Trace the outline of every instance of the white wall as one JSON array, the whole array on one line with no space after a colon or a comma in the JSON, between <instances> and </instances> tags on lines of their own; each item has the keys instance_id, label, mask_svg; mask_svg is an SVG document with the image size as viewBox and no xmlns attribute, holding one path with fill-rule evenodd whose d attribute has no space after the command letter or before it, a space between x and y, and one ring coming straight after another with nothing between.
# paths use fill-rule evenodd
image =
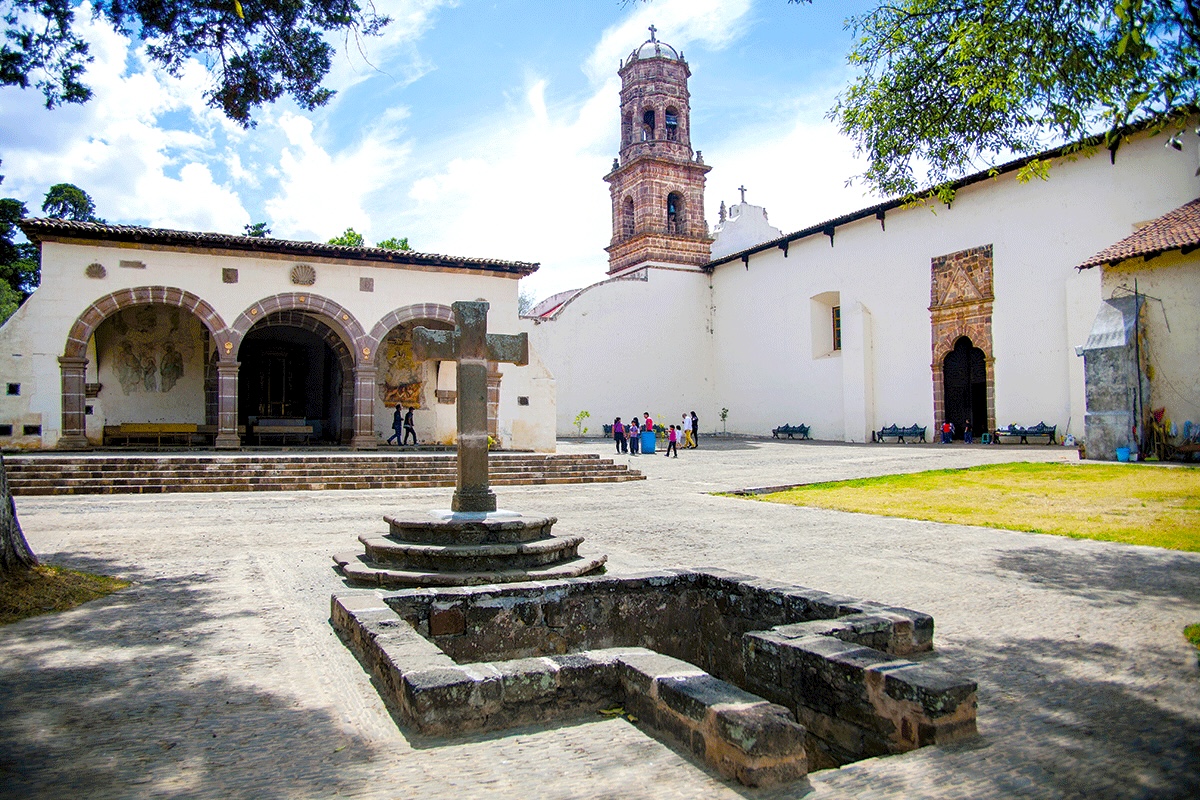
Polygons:
<instances>
[{"instance_id":1,"label":"white wall","mask_svg":"<svg viewBox=\"0 0 1200 800\"><path fill-rule=\"evenodd\" d=\"M703 432L720 429L714 402L709 325L710 290L708 276L701 272L651 267L633 278L610 279L587 288L564 306L551 320L525 320L533 347L540 353L557 387L557 434L575 435L574 417L584 409L591 415L585 424L595 436L618 415L624 421L648 411L656 422L672 425L684 412L697 411Z\"/></svg>"},{"instance_id":2,"label":"white wall","mask_svg":"<svg viewBox=\"0 0 1200 800\"><path fill-rule=\"evenodd\" d=\"M702 430L720 430L716 410L729 407L729 431L761 435L784 423L810 425L815 439L869 441L870 431L889 424L934 426L931 314L931 259L977 246L993 245L994 287L993 325L995 413L999 425L1047 423L1082 433L1083 367L1073 348L1085 340L1100 299L1098 276L1073 267L1133 231L1134 223L1153 219L1200 195L1193 154L1162 147L1164 136L1141 138L1121 146L1113 165L1104 149L1093 157L1055 163L1048 180L1019 183L1011 172L960 189L951 207L939 205L888 210L883 226L873 217L837 227L833 243L822 233L791 242L786 253L777 247L714 268L708 296L705 276L649 270L649 282L603 282L587 289L549 321L531 328L558 386L560 434L574 432L573 417L581 408L591 411L590 427L642 409L674 418L700 397ZM813 337L824 335L826 320L813 319L814 298L836 296L842 310L843 350L831 352ZM709 353L711 368L682 370L663 353ZM621 351L620 368L612 369L613 351Z\"/></svg>"},{"instance_id":3,"label":"white wall","mask_svg":"<svg viewBox=\"0 0 1200 800\"><path fill-rule=\"evenodd\" d=\"M268 255L179 252L142 246L47 242L42 245L42 284L0 331L0 372L11 382L22 382L22 395L0 400L0 423L14 421L17 434L23 421L35 420L43 426L41 438L0 440L4 445L53 447L61 429L61 381L58 357L63 354L68 330L93 302L117 290L156 285L182 289L208 302L229 326L257 302L278 294L297 293L329 298L342 306L369 333L377 322L395 309L422 302L449 306L453 301L482 299L490 302L489 331L497 333L518 333L517 276L473 270L436 269L381 263L281 258ZM552 398L547 397L545 367L506 368L501 389L502 410L520 394L541 405L525 410L536 419L548 419L554 412ZM512 432L505 446L523 449L546 449L547 434L505 420L502 427ZM318 275L314 286L299 286L291 283L290 272L297 263L311 264ZM390 434L391 409L376 401L377 429ZM86 278L85 269L94 262L105 266L105 278ZM223 267L239 270L238 283L223 283ZM374 292L360 292L359 277L374 278ZM94 350L90 350L89 381L96 381ZM121 267L121 262L140 261L145 268ZM89 432L103 420L88 418Z\"/></svg>"}]
</instances>

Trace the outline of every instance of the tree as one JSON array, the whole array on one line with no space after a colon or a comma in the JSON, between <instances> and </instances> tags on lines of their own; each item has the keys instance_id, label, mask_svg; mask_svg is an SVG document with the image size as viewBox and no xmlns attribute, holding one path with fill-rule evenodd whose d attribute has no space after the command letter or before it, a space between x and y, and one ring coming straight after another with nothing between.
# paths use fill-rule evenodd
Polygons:
<instances>
[{"instance_id":1,"label":"tree","mask_svg":"<svg viewBox=\"0 0 1200 800\"><path fill-rule=\"evenodd\" d=\"M15 574L27 571L38 565L38 560L30 548L24 536L19 523L2 456L0 456L0 581Z\"/></svg>"},{"instance_id":2,"label":"tree","mask_svg":"<svg viewBox=\"0 0 1200 800\"><path fill-rule=\"evenodd\" d=\"M252 127L251 112L287 93L303 108L311 110L326 103L334 93L321 85L330 68L334 47L325 39L328 34L344 34L347 40L378 35L391 19L376 13L370 3L365 10L354 0L263 0L242 5L240 0L92 0L93 14L108 21L118 32L145 40L149 57L173 75L178 75L188 60L196 57L208 66L213 81L205 96L208 103L245 127ZM91 90L83 81L86 64L91 61L88 45L74 29L75 0L0 0L0 10L5 26L5 43L0 52L0 84L28 88L32 82L44 95L47 109L66 103L83 103L91 98Z\"/></svg>"},{"instance_id":3,"label":"tree","mask_svg":"<svg viewBox=\"0 0 1200 800\"><path fill-rule=\"evenodd\" d=\"M17 231L16 223L26 216L27 211L24 203L13 198L2 198L0 202L0 324L7 320L40 283L40 266L37 247L29 242L18 243L14 241Z\"/></svg>"},{"instance_id":4,"label":"tree","mask_svg":"<svg viewBox=\"0 0 1200 800\"><path fill-rule=\"evenodd\" d=\"M407 237L400 238L392 237L377 243L376 247L389 250L406 251L411 250Z\"/></svg>"},{"instance_id":5,"label":"tree","mask_svg":"<svg viewBox=\"0 0 1200 800\"><path fill-rule=\"evenodd\" d=\"M365 241L363 236L357 232L352 227L348 227L343 234L334 237L327 241L329 244L355 247L360 247L364 246Z\"/></svg>"},{"instance_id":6,"label":"tree","mask_svg":"<svg viewBox=\"0 0 1200 800\"><path fill-rule=\"evenodd\" d=\"M518 295L518 313L522 316L529 314L533 309L537 303L536 298L532 291L521 289Z\"/></svg>"},{"instance_id":7,"label":"tree","mask_svg":"<svg viewBox=\"0 0 1200 800\"><path fill-rule=\"evenodd\" d=\"M258 222L244 225L245 236L255 238L266 238L272 233L271 229L267 227L267 222Z\"/></svg>"},{"instance_id":8,"label":"tree","mask_svg":"<svg viewBox=\"0 0 1200 800\"><path fill-rule=\"evenodd\" d=\"M85 222L102 222L105 221L95 216L95 205L87 192L72 184L66 183L60 183L52 186L47 192L41 210L53 218Z\"/></svg>"},{"instance_id":9,"label":"tree","mask_svg":"<svg viewBox=\"0 0 1200 800\"><path fill-rule=\"evenodd\" d=\"M925 180L941 184L1012 154L1034 154L1056 144L1069 144L1106 131L1106 145L1115 151L1125 125L1145 124L1158 131L1173 125L1182 130L1184 118L1200 104L1200 1L1187 0L894 0L848 22L857 39L848 60L862 71L829 112L868 159L865 182L886 195L909 195ZM1022 176L1044 173L1048 165L1033 161ZM927 175L917 174L919 164L927 168Z\"/></svg>"}]
</instances>

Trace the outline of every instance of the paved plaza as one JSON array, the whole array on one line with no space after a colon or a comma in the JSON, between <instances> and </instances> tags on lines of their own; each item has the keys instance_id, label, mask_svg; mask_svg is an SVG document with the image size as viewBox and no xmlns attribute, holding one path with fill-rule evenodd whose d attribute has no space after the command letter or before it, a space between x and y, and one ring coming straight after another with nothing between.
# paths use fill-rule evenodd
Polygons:
<instances>
[{"instance_id":1,"label":"paved plaza","mask_svg":"<svg viewBox=\"0 0 1200 800\"><path fill-rule=\"evenodd\" d=\"M596 718L453 739L430 739L398 727L367 676L328 623L330 594L347 589L333 569L331 553L358 549L357 535L384 533L383 515L448 506L450 489L17 498L18 513L31 545L45 561L127 577L132 587L77 609L0 628L0 796L16 798L788 798L1192 798L1200 796L1200 669L1181 629L1200 620L1200 554L784 506L710 494L717 491L1015 460L1074 460L1075 452L1059 447L828 444L727 439L667 458L623 456L649 480L624 483L498 489L500 507L560 518L555 534L584 534L583 553L608 553L610 574L652 567L714 566L929 612L937 622L934 658L979 682L979 737L970 743L866 761L775 790L750 790L722 779L624 719ZM611 453L610 441L560 442L560 451Z\"/></svg>"}]
</instances>

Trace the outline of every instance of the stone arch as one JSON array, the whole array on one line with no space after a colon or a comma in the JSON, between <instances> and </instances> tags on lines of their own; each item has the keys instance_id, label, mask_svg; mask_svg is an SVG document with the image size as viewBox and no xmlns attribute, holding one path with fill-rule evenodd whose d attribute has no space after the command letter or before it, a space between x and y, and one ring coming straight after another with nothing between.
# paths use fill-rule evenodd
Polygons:
<instances>
[{"instance_id":1,"label":"stone arch","mask_svg":"<svg viewBox=\"0 0 1200 800\"><path fill-rule=\"evenodd\" d=\"M343 443L348 443L354 430L355 398L354 393L355 357L350 348L355 345L346 343L342 333L335 329L327 318L309 313L304 309L295 308L258 315L248 330L242 333L242 339L252 331L273 327L299 328L315 334L330 348L337 360L345 380L342 389L338 417Z\"/></svg>"},{"instance_id":2,"label":"stone arch","mask_svg":"<svg viewBox=\"0 0 1200 800\"><path fill-rule=\"evenodd\" d=\"M62 449L86 449L91 446L86 437L85 417L86 413L86 353L88 342L103 321L122 309L145 305L160 305L181 308L196 317L206 327L225 363L232 363L227 325L211 305L194 294L175 287L159 286L144 286L120 290L109 294L93 302L76 320L68 333L62 355L59 359L61 383L61 433L57 446Z\"/></svg>"},{"instance_id":3,"label":"stone arch","mask_svg":"<svg viewBox=\"0 0 1200 800\"><path fill-rule=\"evenodd\" d=\"M93 302L77 319L69 331L62 357L69 359L79 359L85 356L88 341L102 321L122 309L142 305L162 305L178 307L190 312L205 325L217 346L219 352L228 349L223 345L229 338L226 324L219 314L208 303L192 293L174 287L158 286L145 286L116 291ZM232 356L222 353L222 360L232 360Z\"/></svg>"},{"instance_id":4,"label":"stone arch","mask_svg":"<svg viewBox=\"0 0 1200 800\"><path fill-rule=\"evenodd\" d=\"M379 345L391 330L399 325L415 320L433 320L453 325L455 320L453 312L450 306L432 303L414 304L398 308L387 314L374 325L370 333L364 340L364 346L371 348L372 352L376 351Z\"/></svg>"},{"instance_id":5,"label":"stone arch","mask_svg":"<svg viewBox=\"0 0 1200 800\"><path fill-rule=\"evenodd\" d=\"M279 312L298 312L298 316L311 315L322 320L335 332L350 351L356 353L355 361L370 362L375 349L365 342L364 329L354 315L333 300L310 293L295 292L276 295L261 300L250 306L237 317L229 331L229 345L221 345L236 354L246 333L261 320ZM363 352L364 347L370 348Z\"/></svg>"},{"instance_id":6,"label":"stone arch","mask_svg":"<svg viewBox=\"0 0 1200 800\"><path fill-rule=\"evenodd\" d=\"M623 239L627 239L633 237L636 232L636 212L634 200L631 195L626 195L621 203L620 220L621 234Z\"/></svg>"},{"instance_id":7,"label":"stone arch","mask_svg":"<svg viewBox=\"0 0 1200 800\"><path fill-rule=\"evenodd\" d=\"M936 332L936 339L933 344L932 376L933 380L935 424L940 426L947 414L944 367L947 357L953 353L960 340L966 339L972 347L983 352L986 384L986 422L981 424L977 421L976 435L995 430L995 404L994 355L992 349L991 322L990 318L960 322L956 325L943 325Z\"/></svg>"},{"instance_id":8,"label":"stone arch","mask_svg":"<svg viewBox=\"0 0 1200 800\"><path fill-rule=\"evenodd\" d=\"M682 192L678 191L670 191L667 196L665 205L666 225L667 234L686 235L687 217L686 201Z\"/></svg>"}]
</instances>

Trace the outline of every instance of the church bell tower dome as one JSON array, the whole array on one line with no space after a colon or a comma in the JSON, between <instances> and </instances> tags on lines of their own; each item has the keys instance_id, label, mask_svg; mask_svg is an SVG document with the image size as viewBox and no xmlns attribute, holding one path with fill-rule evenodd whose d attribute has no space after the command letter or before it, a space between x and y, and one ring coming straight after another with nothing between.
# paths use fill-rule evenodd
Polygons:
<instances>
[{"instance_id":1,"label":"church bell tower dome","mask_svg":"<svg viewBox=\"0 0 1200 800\"><path fill-rule=\"evenodd\" d=\"M698 268L708 263L711 241L704 216L703 195L705 176L711 167L704 165L699 151L692 151L690 136L690 98L687 83L691 71L681 52L656 38L656 29L651 25L649 39L628 55L617 72L621 78L621 141L619 155L605 180L609 183L613 206L613 236L609 248L609 274L622 274L645 265L654 264Z\"/></svg>"}]
</instances>

